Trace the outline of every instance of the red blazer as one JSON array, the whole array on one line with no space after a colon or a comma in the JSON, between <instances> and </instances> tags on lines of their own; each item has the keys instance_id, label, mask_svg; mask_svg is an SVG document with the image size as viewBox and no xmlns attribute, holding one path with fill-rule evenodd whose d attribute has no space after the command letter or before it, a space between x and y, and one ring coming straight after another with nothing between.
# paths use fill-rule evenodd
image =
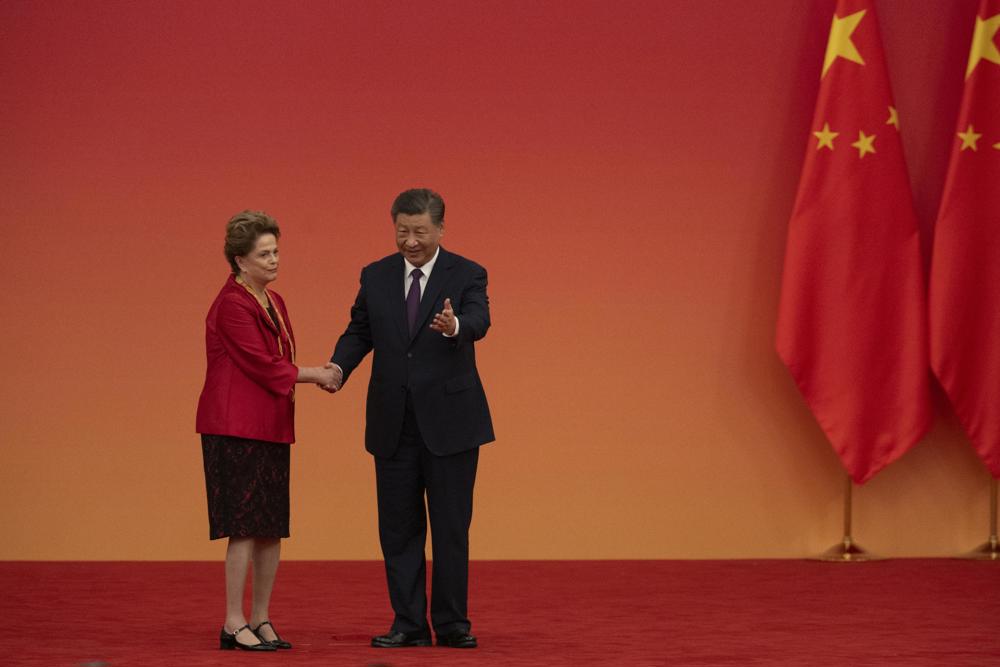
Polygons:
<instances>
[{"instance_id":1,"label":"red blazer","mask_svg":"<svg viewBox=\"0 0 1000 667\"><path fill-rule=\"evenodd\" d=\"M284 443L294 443L294 387L299 371L292 361L294 337L282 297L269 290L274 305L284 319L291 341L283 335L252 295L231 276L213 302L206 319L207 372L205 382L198 404L196 427L198 433L230 436ZM279 335L282 339L279 353Z\"/></svg>"}]
</instances>

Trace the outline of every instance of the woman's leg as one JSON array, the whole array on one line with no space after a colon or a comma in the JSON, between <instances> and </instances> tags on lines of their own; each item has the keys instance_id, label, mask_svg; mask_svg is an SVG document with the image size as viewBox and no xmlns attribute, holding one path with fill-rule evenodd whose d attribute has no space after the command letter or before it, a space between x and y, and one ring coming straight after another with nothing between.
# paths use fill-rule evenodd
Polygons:
<instances>
[{"instance_id":1,"label":"woman's leg","mask_svg":"<svg viewBox=\"0 0 1000 667\"><path fill-rule=\"evenodd\" d=\"M269 603L280 558L281 539L277 538L258 538L254 540L253 555L253 604L251 614L251 627L255 628L265 621L270 620L269 611ZM277 637L270 626L264 626L260 631L265 640L272 641Z\"/></svg>"},{"instance_id":2,"label":"woman's leg","mask_svg":"<svg viewBox=\"0 0 1000 667\"><path fill-rule=\"evenodd\" d=\"M225 630L230 633L247 624L243 609L243 600L248 570L254 548L254 537L230 537L227 550L225 566L226 590L226 611ZM254 645L260 642L253 633L248 630L244 630L237 635L237 642L248 645Z\"/></svg>"}]
</instances>

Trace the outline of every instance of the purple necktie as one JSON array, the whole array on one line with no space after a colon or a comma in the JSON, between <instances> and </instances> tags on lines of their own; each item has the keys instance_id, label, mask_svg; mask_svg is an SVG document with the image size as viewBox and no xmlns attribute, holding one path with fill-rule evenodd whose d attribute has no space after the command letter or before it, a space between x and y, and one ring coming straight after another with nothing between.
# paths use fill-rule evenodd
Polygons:
<instances>
[{"instance_id":1,"label":"purple necktie","mask_svg":"<svg viewBox=\"0 0 1000 667\"><path fill-rule=\"evenodd\" d=\"M406 307L410 334L413 335L416 324L417 317L421 295L420 288L420 280L423 275L420 269L415 269L410 273L412 280L406 299Z\"/></svg>"}]
</instances>

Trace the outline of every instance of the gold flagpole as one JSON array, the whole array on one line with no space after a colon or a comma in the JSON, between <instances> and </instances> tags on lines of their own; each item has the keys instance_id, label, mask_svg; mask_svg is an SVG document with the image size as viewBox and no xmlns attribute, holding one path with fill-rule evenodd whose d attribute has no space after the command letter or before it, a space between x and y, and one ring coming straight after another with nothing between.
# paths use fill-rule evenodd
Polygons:
<instances>
[{"instance_id":1,"label":"gold flagpole","mask_svg":"<svg viewBox=\"0 0 1000 667\"><path fill-rule=\"evenodd\" d=\"M849 474L846 479L844 502L844 534L841 542L831 547L818 557L819 560L830 562L861 562L881 559L871 554L854 542L852 535L852 506L853 484Z\"/></svg>"},{"instance_id":2,"label":"gold flagpole","mask_svg":"<svg viewBox=\"0 0 1000 667\"><path fill-rule=\"evenodd\" d=\"M996 477L991 477L990 508L990 527L989 536L987 542L981 545L964 556L965 558L983 560L1000 561L1000 546L998 546L997 515L998 491L998 481Z\"/></svg>"}]
</instances>

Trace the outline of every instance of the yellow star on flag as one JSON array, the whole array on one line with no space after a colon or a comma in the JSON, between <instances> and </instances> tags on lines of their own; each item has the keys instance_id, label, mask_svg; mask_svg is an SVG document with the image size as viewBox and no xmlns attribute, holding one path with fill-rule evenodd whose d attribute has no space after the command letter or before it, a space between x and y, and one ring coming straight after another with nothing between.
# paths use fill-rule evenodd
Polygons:
<instances>
[{"instance_id":1,"label":"yellow star on flag","mask_svg":"<svg viewBox=\"0 0 1000 667\"><path fill-rule=\"evenodd\" d=\"M829 127L828 123L824 123L823 128L819 131L814 131L813 134L817 137L818 141L817 150L826 147L832 151L834 148L833 143L833 139L837 137L840 133L836 132L832 132Z\"/></svg>"},{"instance_id":2,"label":"yellow star on flag","mask_svg":"<svg viewBox=\"0 0 1000 667\"><path fill-rule=\"evenodd\" d=\"M977 17L967 68L966 77L967 79L980 61L984 59L994 63L1000 65L1000 52L994 40L1000 27L1000 13L988 19Z\"/></svg>"},{"instance_id":3,"label":"yellow star on flag","mask_svg":"<svg viewBox=\"0 0 1000 667\"><path fill-rule=\"evenodd\" d=\"M889 105L889 117L885 124L892 125L896 127L897 131L899 130L899 124L898 113L895 107Z\"/></svg>"},{"instance_id":4,"label":"yellow star on flag","mask_svg":"<svg viewBox=\"0 0 1000 667\"><path fill-rule=\"evenodd\" d=\"M865 135L864 131L859 131L859 140L851 144L851 146L859 149L859 159L864 157L868 153L876 153L875 149L873 145L876 136L875 134L869 135Z\"/></svg>"},{"instance_id":5,"label":"yellow star on flag","mask_svg":"<svg viewBox=\"0 0 1000 667\"><path fill-rule=\"evenodd\" d=\"M957 133L957 135L962 141L961 152L970 147L973 151L977 151L977 142L982 137L982 133L976 133L971 123L970 123L966 131Z\"/></svg>"},{"instance_id":6,"label":"yellow star on flag","mask_svg":"<svg viewBox=\"0 0 1000 667\"><path fill-rule=\"evenodd\" d=\"M994 143L993 148L1000 150L1000 142L999 142L995 144Z\"/></svg>"},{"instance_id":7,"label":"yellow star on flag","mask_svg":"<svg viewBox=\"0 0 1000 667\"><path fill-rule=\"evenodd\" d=\"M866 13L866 9L842 18L834 15L825 56L821 80L838 56L862 65L866 64L851 39L851 36Z\"/></svg>"}]
</instances>

